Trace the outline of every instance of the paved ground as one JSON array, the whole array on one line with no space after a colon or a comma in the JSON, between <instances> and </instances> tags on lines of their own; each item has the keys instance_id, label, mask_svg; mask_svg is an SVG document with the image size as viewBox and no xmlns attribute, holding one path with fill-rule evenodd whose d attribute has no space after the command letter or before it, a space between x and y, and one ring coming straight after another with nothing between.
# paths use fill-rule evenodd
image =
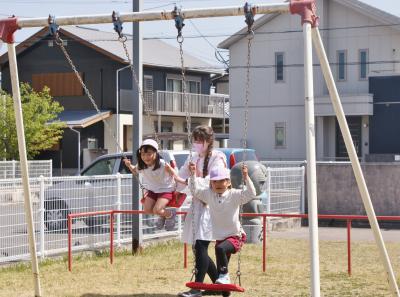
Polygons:
<instances>
[{"instance_id":1,"label":"paved ground","mask_svg":"<svg viewBox=\"0 0 400 297\"><path fill-rule=\"evenodd\" d=\"M337 227L319 227L319 240L347 241L347 229L344 227L339 228ZM269 237L276 238L304 239L309 239L309 230L307 226L299 228L283 231L273 231L268 234ZM372 230L367 228L351 228L351 241L369 241L374 242L374 238ZM382 235L385 242L400 242L400 230L396 229L381 229Z\"/></svg>"}]
</instances>

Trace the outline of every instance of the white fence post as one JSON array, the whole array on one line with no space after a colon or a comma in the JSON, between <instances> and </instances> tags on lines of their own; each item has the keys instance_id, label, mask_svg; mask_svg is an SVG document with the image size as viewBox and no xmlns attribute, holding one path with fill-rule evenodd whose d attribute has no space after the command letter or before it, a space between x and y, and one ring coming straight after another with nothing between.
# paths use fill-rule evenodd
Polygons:
<instances>
[{"instance_id":1,"label":"white fence post","mask_svg":"<svg viewBox=\"0 0 400 297\"><path fill-rule=\"evenodd\" d=\"M42 175L39 177L40 185L39 199L40 205L40 211L39 209L40 217L40 256L43 260L44 257L45 245L45 240L44 227L45 229L44 220L45 209L44 204L44 193L45 189L44 184L44 176Z\"/></svg>"},{"instance_id":2,"label":"white fence post","mask_svg":"<svg viewBox=\"0 0 400 297\"><path fill-rule=\"evenodd\" d=\"M305 190L304 192L305 186L305 166L302 166L301 181L302 186L301 187L301 194L300 203L301 213L304 214L305 212Z\"/></svg>"},{"instance_id":3,"label":"white fence post","mask_svg":"<svg viewBox=\"0 0 400 297\"><path fill-rule=\"evenodd\" d=\"M268 173L267 180L267 192L268 194L267 199L266 212L269 214L271 211L271 177L272 171L270 167L267 167L267 175Z\"/></svg>"},{"instance_id":4,"label":"white fence post","mask_svg":"<svg viewBox=\"0 0 400 297\"><path fill-rule=\"evenodd\" d=\"M16 161L14 160L12 160L12 178L15 179L16 177Z\"/></svg>"},{"instance_id":5,"label":"white fence post","mask_svg":"<svg viewBox=\"0 0 400 297\"><path fill-rule=\"evenodd\" d=\"M121 174L119 173L117 173L117 210L121 210ZM119 248L121 245L121 214L118 213L116 218L117 228L117 242Z\"/></svg>"}]
</instances>

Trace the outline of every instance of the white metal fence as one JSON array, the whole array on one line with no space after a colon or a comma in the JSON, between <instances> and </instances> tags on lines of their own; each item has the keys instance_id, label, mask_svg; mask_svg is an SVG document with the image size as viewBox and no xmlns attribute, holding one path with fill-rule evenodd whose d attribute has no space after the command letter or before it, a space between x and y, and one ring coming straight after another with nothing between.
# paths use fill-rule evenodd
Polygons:
<instances>
[{"instance_id":1,"label":"white metal fence","mask_svg":"<svg viewBox=\"0 0 400 297\"><path fill-rule=\"evenodd\" d=\"M127 210L131 208L132 190L132 175L113 175L111 176L99 176L43 177L30 179L30 183L32 195L34 224L38 254L42 257L67 251L67 215L71 213L101 211L115 209ZM25 220L24 206L21 179L12 179L8 180L0 180L0 262L5 262L29 258L29 248ZM304 167L293 167L291 168L268 168L268 177L264 187L265 192L261 195L266 212L275 213L302 212L304 197ZM85 217L73 221L73 251L109 245L109 216L99 216L93 217ZM180 234L182 226L181 216L177 216L177 223L174 231L157 230L155 226L157 216L143 215L142 220L143 239L147 240L157 237L176 236ZM116 215L114 229L114 237L117 244L131 241L131 215Z\"/></svg>"},{"instance_id":2,"label":"white metal fence","mask_svg":"<svg viewBox=\"0 0 400 297\"><path fill-rule=\"evenodd\" d=\"M305 166L300 166L298 167L267 167L267 179L263 187L266 194L262 202L266 213L304 213L304 203L305 199L304 196L305 178L304 180L305 172Z\"/></svg>"},{"instance_id":3,"label":"white metal fence","mask_svg":"<svg viewBox=\"0 0 400 297\"><path fill-rule=\"evenodd\" d=\"M33 178L42 176L47 177L52 177L52 160L32 160L28 162L28 167L29 177ZM0 161L0 179L11 179L20 178L21 176L20 162L13 160L11 161Z\"/></svg>"},{"instance_id":4,"label":"white metal fence","mask_svg":"<svg viewBox=\"0 0 400 297\"><path fill-rule=\"evenodd\" d=\"M115 175L113 176L74 177L35 178L30 180L33 204L33 215L38 255L42 257L67 251L67 217L68 213L88 212L105 210L118 209L126 210L131 209L132 189L132 175ZM22 196L6 195L8 199L0 199L0 262L5 262L24 259L29 257L29 249L25 219L24 204ZM109 245L109 216L95 216L73 221L73 251ZM167 236L177 236L181 229L181 219L178 215L176 230L168 232L164 230L157 230L155 226L156 217L143 215L142 219L144 239ZM131 215L117 215L114 228L116 244L131 241ZM16 189L22 189L22 179L0 180L0 195L12 192Z\"/></svg>"}]
</instances>

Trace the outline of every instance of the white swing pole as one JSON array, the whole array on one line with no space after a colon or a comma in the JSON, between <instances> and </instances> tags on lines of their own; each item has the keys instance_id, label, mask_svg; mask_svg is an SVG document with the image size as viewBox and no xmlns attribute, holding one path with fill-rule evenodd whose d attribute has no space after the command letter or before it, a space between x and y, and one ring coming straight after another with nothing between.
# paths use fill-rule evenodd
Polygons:
<instances>
[{"instance_id":1,"label":"white swing pole","mask_svg":"<svg viewBox=\"0 0 400 297\"><path fill-rule=\"evenodd\" d=\"M35 297L41 297L41 292L39 270L37 258L36 246L34 234L34 229L30 188L29 181L27 158L24 129L22 110L17 63L15 47L15 43L8 43L8 53L10 69L15 115L19 152L21 173L22 177L24 193L24 202L25 216L27 225L27 229L29 237L29 244L34 281L35 291Z\"/></svg>"},{"instance_id":2,"label":"white swing pole","mask_svg":"<svg viewBox=\"0 0 400 297\"><path fill-rule=\"evenodd\" d=\"M350 133L340 99L329 64L318 28L312 28L312 35L313 43L316 49L317 54L321 64L321 68L327 85L333 106L341 131L351 163L364 206L366 210L371 227L373 231L374 237L380 253L386 272L392 296L400 296L399 290L397 285L396 280L391 264L379 227L374 210L366 184Z\"/></svg>"},{"instance_id":3,"label":"white swing pole","mask_svg":"<svg viewBox=\"0 0 400 297\"><path fill-rule=\"evenodd\" d=\"M182 9L181 12L184 19L199 18L230 16L242 16L244 13L244 6L228 6L226 7L204 8ZM120 13L120 21L125 22L153 21L158 20L171 20L175 18L173 11L167 11L157 11ZM57 17L56 20L58 26L71 25L93 24L108 23L112 22L111 14L100 14L96 15L64 16ZM269 4L258 4L252 5L253 14L289 13L290 3L273 3ZM39 27L48 26L48 17L43 17L39 18L22 18L17 21L19 28L30 27Z\"/></svg>"},{"instance_id":4,"label":"white swing pole","mask_svg":"<svg viewBox=\"0 0 400 297\"><path fill-rule=\"evenodd\" d=\"M311 269L311 296L316 297L320 297L320 279L319 256L318 222L317 195L316 172L315 130L314 102L313 79L312 43L311 34L311 24L308 22L304 22L303 27L304 49L304 72L305 110L305 114L307 157L307 180L308 202L308 216L309 226Z\"/></svg>"}]
</instances>

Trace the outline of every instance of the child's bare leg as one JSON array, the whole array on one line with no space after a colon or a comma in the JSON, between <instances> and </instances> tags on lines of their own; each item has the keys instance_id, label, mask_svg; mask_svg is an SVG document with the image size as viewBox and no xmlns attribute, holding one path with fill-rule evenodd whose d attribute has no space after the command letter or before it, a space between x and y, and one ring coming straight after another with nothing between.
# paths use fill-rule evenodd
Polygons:
<instances>
[{"instance_id":1,"label":"child's bare leg","mask_svg":"<svg viewBox=\"0 0 400 297\"><path fill-rule=\"evenodd\" d=\"M153 199L148 197L146 197L143 205L143 209L146 214L152 214L153 212L153 208L156 203L157 202Z\"/></svg>"},{"instance_id":2,"label":"child's bare leg","mask_svg":"<svg viewBox=\"0 0 400 297\"><path fill-rule=\"evenodd\" d=\"M161 197L162 198L158 198L154 205L153 209L153 213L157 215L165 217L169 217L171 214L171 212L167 210L165 210L166 207L169 202L169 200Z\"/></svg>"}]
</instances>

